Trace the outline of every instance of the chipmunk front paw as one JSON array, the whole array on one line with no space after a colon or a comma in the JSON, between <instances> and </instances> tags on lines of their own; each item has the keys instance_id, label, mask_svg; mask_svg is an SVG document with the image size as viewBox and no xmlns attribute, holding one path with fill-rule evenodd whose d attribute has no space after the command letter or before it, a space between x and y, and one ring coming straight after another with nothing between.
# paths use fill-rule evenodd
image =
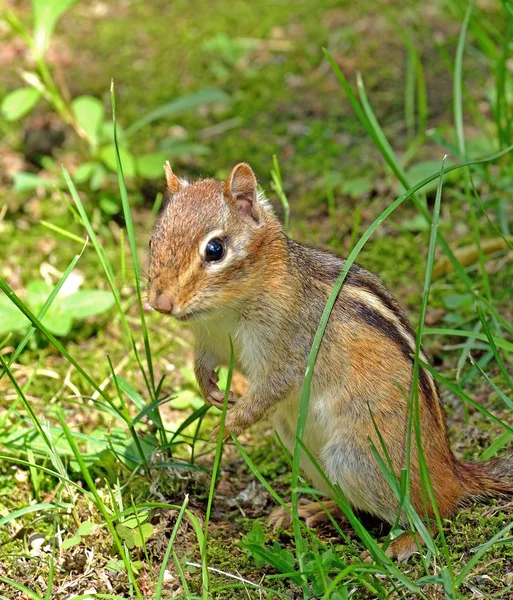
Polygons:
<instances>
[{"instance_id":1,"label":"chipmunk front paw","mask_svg":"<svg viewBox=\"0 0 513 600\"><path fill-rule=\"evenodd\" d=\"M217 385L219 378L217 374L213 370L208 376L201 381L200 386L202 394L206 402L216 407L221 410L224 406L225 392L219 389ZM235 404L235 398L233 392L230 391L228 398L228 406L229 408Z\"/></svg>"},{"instance_id":2,"label":"chipmunk front paw","mask_svg":"<svg viewBox=\"0 0 513 600\"><path fill-rule=\"evenodd\" d=\"M238 406L235 406L227 411L224 424L223 435L223 440L226 441L230 438L232 433L237 437L246 429L249 427L250 423L248 423L243 411L238 410ZM219 436L220 428L220 424L213 429L211 436L212 441L216 441Z\"/></svg>"}]
</instances>

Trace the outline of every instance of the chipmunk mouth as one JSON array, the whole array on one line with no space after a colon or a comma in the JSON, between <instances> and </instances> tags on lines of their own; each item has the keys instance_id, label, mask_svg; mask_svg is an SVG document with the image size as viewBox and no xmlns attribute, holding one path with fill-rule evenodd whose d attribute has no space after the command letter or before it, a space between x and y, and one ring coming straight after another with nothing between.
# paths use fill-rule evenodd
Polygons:
<instances>
[{"instance_id":1,"label":"chipmunk mouth","mask_svg":"<svg viewBox=\"0 0 513 600\"><path fill-rule=\"evenodd\" d=\"M173 318L180 322L188 322L196 320L206 316L209 312L206 310L193 310L187 313L179 314L172 314Z\"/></svg>"}]
</instances>

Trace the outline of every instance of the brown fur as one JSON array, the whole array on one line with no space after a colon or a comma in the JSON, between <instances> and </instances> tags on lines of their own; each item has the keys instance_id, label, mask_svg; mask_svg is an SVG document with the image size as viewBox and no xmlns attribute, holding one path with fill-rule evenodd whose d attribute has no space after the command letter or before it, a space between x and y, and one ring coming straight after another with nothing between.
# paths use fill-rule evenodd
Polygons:
<instances>
[{"instance_id":1,"label":"brown fur","mask_svg":"<svg viewBox=\"0 0 513 600\"><path fill-rule=\"evenodd\" d=\"M190 184L180 180L166 167L169 197L152 235L148 301L157 309L191 323L196 338L195 372L205 399L220 407L224 396L217 386L216 366L230 361L228 333L233 341L237 368L246 376L249 386L247 395L234 403L231 395L224 432L238 434L274 410L274 424L287 447L294 447L299 396L313 339L326 302L345 261L332 255L287 239L266 200L257 194L256 180L248 164L236 165L226 182L203 180ZM409 399L411 395L415 334L399 306L377 277L357 265L352 266L335 304L315 364L304 442L332 481L338 483L355 508L367 511L393 523L400 508L372 453L370 443L384 456L377 426L398 477L405 466ZM434 378L421 366L419 373L418 406L422 448L441 517L450 517L462 502L476 496L513 493L513 459L473 463L458 462L449 445L443 407ZM416 511L428 521L433 518L433 509L424 500L418 462L418 448L412 431L411 466L411 500ZM415 537L408 535L395 539L386 552L391 556L405 560L416 548ZM221 261L208 263L203 250L210 238L221 239L227 251ZM329 495L330 490L311 463L303 455L301 465L315 486Z\"/></svg>"}]
</instances>

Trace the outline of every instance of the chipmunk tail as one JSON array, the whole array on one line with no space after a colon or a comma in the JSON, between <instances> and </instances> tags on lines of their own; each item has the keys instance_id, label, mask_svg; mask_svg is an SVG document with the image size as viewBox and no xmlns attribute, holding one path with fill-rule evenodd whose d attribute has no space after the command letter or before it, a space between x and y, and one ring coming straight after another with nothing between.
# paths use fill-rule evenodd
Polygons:
<instances>
[{"instance_id":1,"label":"chipmunk tail","mask_svg":"<svg viewBox=\"0 0 513 600\"><path fill-rule=\"evenodd\" d=\"M506 495L513 494L513 456L502 458L494 458L489 460L477 462L461 462L462 475L465 482L466 495L468 499L483 497L498 497Z\"/></svg>"}]
</instances>

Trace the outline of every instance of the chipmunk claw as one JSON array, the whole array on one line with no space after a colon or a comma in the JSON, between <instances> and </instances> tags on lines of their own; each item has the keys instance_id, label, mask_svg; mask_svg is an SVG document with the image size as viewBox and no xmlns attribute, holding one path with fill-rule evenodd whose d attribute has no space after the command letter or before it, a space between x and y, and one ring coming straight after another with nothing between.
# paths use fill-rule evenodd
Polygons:
<instances>
[{"instance_id":1,"label":"chipmunk claw","mask_svg":"<svg viewBox=\"0 0 513 600\"><path fill-rule=\"evenodd\" d=\"M416 536L410 532L404 532L396 538L391 541L385 551L385 555L399 564L407 562L412 555L418 551ZM365 550L360 556L363 562L368 563L373 563L374 559L369 551Z\"/></svg>"},{"instance_id":2,"label":"chipmunk claw","mask_svg":"<svg viewBox=\"0 0 513 600\"><path fill-rule=\"evenodd\" d=\"M347 520L336 503L330 500L326 500L323 502L311 502L304 498L300 498L298 509L298 517L310 528L314 528L329 522L329 518L326 512L326 510L335 518L340 522ZM282 506L278 507L272 511L268 519L268 523L276 530L281 528L286 529L291 526L293 521L292 512L292 504L287 502L286 506Z\"/></svg>"},{"instance_id":3,"label":"chipmunk claw","mask_svg":"<svg viewBox=\"0 0 513 600\"><path fill-rule=\"evenodd\" d=\"M210 441L217 443L219 437L220 431L220 424L218 424L212 431L210 435ZM223 432L223 443L228 442L231 437L232 430L226 427L226 423Z\"/></svg>"},{"instance_id":4,"label":"chipmunk claw","mask_svg":"<svg viewBox=\"0 0 513 600\"><path fill-rule=\"evenodd\" d=\"M208 402L217 408L221 410L223 409L225 397L225 392L218 389L214 384L214 389L208 391L207 398L207 402ZM228 398L228 409L235 404L235 400L233 392L230 391Z\"/></svg>"}]
</instances>

